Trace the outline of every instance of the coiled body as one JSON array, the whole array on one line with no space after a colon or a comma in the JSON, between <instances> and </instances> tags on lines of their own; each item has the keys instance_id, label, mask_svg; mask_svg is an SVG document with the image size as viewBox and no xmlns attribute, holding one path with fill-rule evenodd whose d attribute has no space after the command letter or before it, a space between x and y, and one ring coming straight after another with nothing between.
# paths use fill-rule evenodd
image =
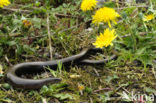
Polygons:
<instances>
[{"instance_id":1,"label":"coiled body","mask_svg":"<svg viewBox=\"0 0 156 103\"><path fill-rule=\"evenodd\" d=\"M116 58L116 55L114 55L108 59L98 60L99 61L93 60L88 60L86 59L89 54L91 53L95 53L101 51L101 49L91 48L89 49L85 49L81 52L78 54L65 58L57 60L42 62L30 62L18 64L14 66L8 71L7 75L7 79L14 87L26 89L38 89L45 85L49 83L57 83L61 81L61 79L59 78L48 78L35 80L33 79L27 79L20 77L20 74L26 74L24 73L30 74L37 73L41 72L45 70L44 67L50 67L52 69L56 70L58 66L58 63L61 62L64 66L68 66L72 64L103 64L108 61Z\"/></svg>"}]
</instances>

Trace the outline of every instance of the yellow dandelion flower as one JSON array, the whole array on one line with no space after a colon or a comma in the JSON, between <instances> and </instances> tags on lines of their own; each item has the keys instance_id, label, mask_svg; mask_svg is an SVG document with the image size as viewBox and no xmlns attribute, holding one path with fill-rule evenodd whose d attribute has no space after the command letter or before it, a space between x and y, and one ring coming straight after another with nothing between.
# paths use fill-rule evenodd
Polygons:
<instances>
[{"instance_id":1,"label":"yellow dandelion flower","mask_svg":"<svg viewBox=\"0 0 156 103\"><path fill-rule=\"evenodd\" d=\"M25 28L26 27L27 28L31 26L33 24L31 22L25 19L25 20L22 21Z\"/></svg>"},{"instance_id":2,"label":"yellow dandelion flower","mask_svg":"<svg viewBox=\"0 0 156 103\"><path fill-rule=\"evenodd\" d=\"M11 3L7 0L0 0L0 8L4 8L2 7L7 6Z\"/></svg>"},{"instance_id":3,"label":"yellow dandelion flower","mask_svg":"<svg viewBox=\"0 0 156 103\"><path fill-rule=\"evenodd\" d=\"M152 14L144 16L143 21L149 21L153 19L154 19L154 14Z\"/></svg>"},{"instance_id":4,"label":"yellow dandelion flower","mask_svg":"<svg viewBox=\"0 0 156 103\"><path fill-rule=\"evenodd\" d=\"M106 47L112 44L112 42L117 36L115 34L115 29L111 30L107 28L102 35L102 33L100 33L100 35L96 38L96 42L92 44L95 46L97 47L95 48L101 48Z\"/></svg>"},{"instance_id":5,"label":"yellow dandelion flower","mask_svg":"<svg viewBox=\"0 0 156 103\"><path fill-rule=\"evenodd\" d=\"M95 9L97 2L97 0L83 0L81 4L81 9L82 11L93 10L94 7Z\"/></svg>"},{"instance_id":6,"label":"yellow dandelion flower","mask_svg":"<svg viewBox=\"0 0 156 103\"><path fill-rule=\"evenodd\" d=\"M85 86L83 85L78 84L78 87L79 91L83 91L85 88Z\"/></svg>"},{"instance_id":7,"label":"yellow dandelion flower","mask_svg":"<svg viewBox=\"0 0 156 103\"><path fill-rule=\"evenodd\" d=\"M109 27L111 27L111 23L109 22L113 21L116 25L117 24L116 20L118 19L116 18L121 16L112 8L104 7L102 8L100 8L100 9L96 11L95 15L92 16L93 20L92 22L96 24L97 23L102 23L100 22L108 23Z\"/></svg>"}]
</instances>

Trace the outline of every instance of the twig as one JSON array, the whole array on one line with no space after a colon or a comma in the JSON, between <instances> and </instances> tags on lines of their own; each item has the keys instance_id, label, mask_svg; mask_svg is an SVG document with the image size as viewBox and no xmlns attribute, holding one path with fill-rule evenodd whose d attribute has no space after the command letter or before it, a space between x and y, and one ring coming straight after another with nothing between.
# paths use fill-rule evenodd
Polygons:
<instances>
[{"instance_id":1,"label":"twig","mask_svg":"<svg viewBox=\"0 0 156 103\"><path fill-rule=\"evenodd\" d=\"M122 10L123 9L136 7L136 8L149 7L148 5L136 5L134 6L125 7L117 8L114 9L118 10Z\"/></svg>"},{"instance_id":2,"label":"twig","mask_svg":"<svg viewBox=\"0 0 156 103\"><path fill-rule=\"evenodd\" d=\"M48 33L49 43L50 54L50 58L52 61L52 48L51 45L52 47L51 43L52 45L51 39L51 35L49 22L49 13L47 13L47 29Z\"/></svg>"},{"instance_id":3,"label":"twig","mask_svg":"<svg viewBox=\"0 0 156 103\"><path fill-rule=\"evenodd\" d=\"M154 68L153 66L152 71L153 72L155 79L156 77L156 73Z\"/></svg>"},{"instance_id":4,"label":"twig","mask_svg":"<svg viewBox=\"0 0 156 103\"><path fill-rule=\"evenodd\" d=\"M93 103L93 99L89 96L90 102L91 103Z\"/></svg>"},{"instance_id":5,"label":"twig","mask_svg":"<svg viewBox=\"0 0 156 103\"><path fill-rule=\"evenodd\" d=\"M101 75L97 76L97 74L90 72L86 69L84 69L86 72L94 76L99 77Z\"/></svg>"},{"instance_id":6,"label":"twig","mask_svg":"<svg viewBox=\"0 0 156 103\"><path fill-rule=\"evenodd\" d=\"M97 70L95 68L93 69L98 77L99 76L100 76Z\"/></svg>"},{"instance_id":7,"label":"twig","mask_svg":"<svg viewBox=\"0 0 156 103\"><path fill-rule=\"evenodd\" d=\"M76 18L78 17L70 15L62 14L55 14L55 16L62 18Z\"/></svg>"},{"instance_id":8,"label":"twig","mask_svg":"<svg viewBox=\"0 0 156 103\"><path fill-rule=\"evenodd\" d=\"M130 92L126 89L124 87L120 87L129 94Z\"/></svg>"},{"instance_id":9,"label":"twig","mask_svg":"<svg viewBox=\"0 0 156 103\"><path fill-rule=\"evenodd\" d=\"M10 66L13 66L10 62L7 56L8 55L5 55L5 59Z\"/></svg>"},{"instance_id":10,"label":"twig","mask_svg":"<svg viewBox=\"0 0 156 103\"><path fill-rule=\"evenodd\" d=\"M102 91L108 90L106 91L109 91L113 89L111 88L101 88L103 89L95 90L94 93L96 93Z\"/></svg>"},{"instance_id":11,"label":"twig","mask_svg":"<svg viewBox=\"0 0 156 103\"><path fill-rule=\"evenodd\" d=\"M11 8L10 8L5 7L2 9L14 12L27 13L32 13L32 11L28 10L23 10Z\"/></svg>"}]
</instances>

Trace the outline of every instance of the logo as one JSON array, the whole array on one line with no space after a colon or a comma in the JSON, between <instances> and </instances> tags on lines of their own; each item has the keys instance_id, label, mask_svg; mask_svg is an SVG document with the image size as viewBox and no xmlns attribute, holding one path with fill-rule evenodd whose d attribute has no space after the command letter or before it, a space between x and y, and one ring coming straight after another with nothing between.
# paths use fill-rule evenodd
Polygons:
<instances>
[{"instance_id":1,"label":"logo","mask_svg":"<svg viewBox=\"0 0 156 103\"><path fill-rule=\"evenodd\" d=\"M149 95L140 93L140 92L135 93L132 91L131 93L127 94L125 93L127 92L123 92L122 97L122 99L129 101L135 101L136 103L136 101L140 103L146 103L147 101L154 102L154 98L156 97L156 93L154 93Z\"/></svg>"}]
</instances>

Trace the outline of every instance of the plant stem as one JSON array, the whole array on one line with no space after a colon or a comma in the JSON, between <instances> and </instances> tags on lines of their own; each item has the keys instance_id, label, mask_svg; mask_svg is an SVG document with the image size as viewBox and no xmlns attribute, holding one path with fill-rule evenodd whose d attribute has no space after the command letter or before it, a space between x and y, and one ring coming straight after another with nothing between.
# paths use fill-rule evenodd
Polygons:
<instances>
[{"instance_id":1,"label":"plant stem","mask_svg":"<svg viewBox=\"0 0 156 103\"><path fill-rule=\"evenodd\" d=\"M49 22L49 13L47 13L47 29L48 33L49 43L50 54L50 58L52 61L52 50L51 43L52 45L51 39L51 35Z\"/></svg>"},{"instance_id":2,"label":"plant stem","mask_svg":"<svg viewBox=\"0 0 156 103\"><path fill-rule=\"evenodd\" d=\"M145 28L145 31L148 32L147 26L146 25L144 21L143 20L143 24Z\"/></svg>"}]
</instances>

